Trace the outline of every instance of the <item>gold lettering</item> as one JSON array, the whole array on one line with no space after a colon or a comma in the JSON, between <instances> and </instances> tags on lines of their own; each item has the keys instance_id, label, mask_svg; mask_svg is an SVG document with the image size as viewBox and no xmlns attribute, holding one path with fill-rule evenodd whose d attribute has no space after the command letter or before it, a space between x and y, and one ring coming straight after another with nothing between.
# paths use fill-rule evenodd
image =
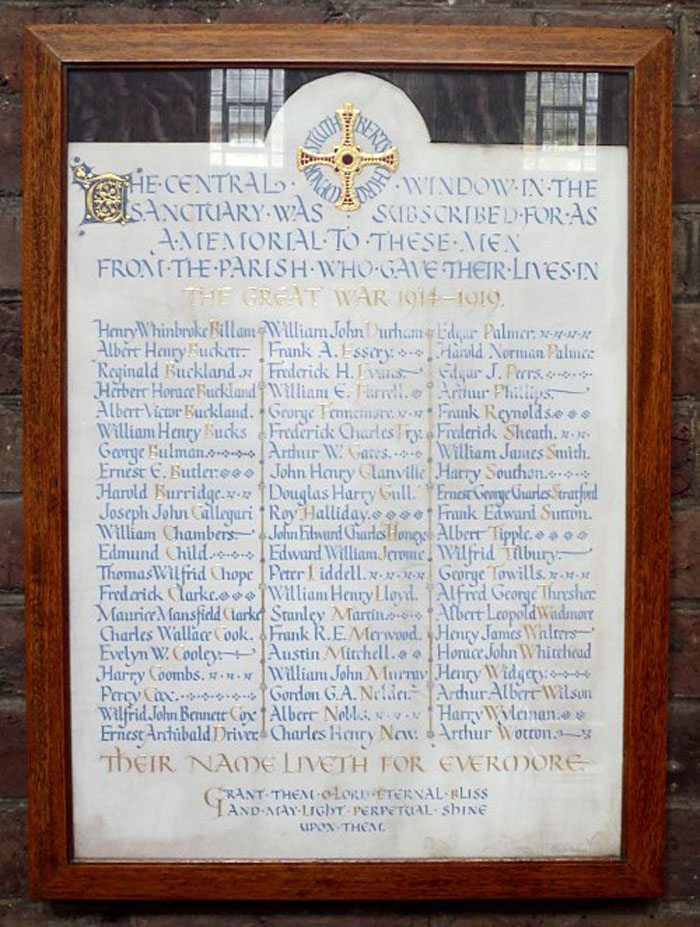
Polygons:
<instances>
[{"instance_id":1,"label":"gold lettering","mask_svg":"<svg viewBox=\"0 0 700 927\"><path fill-rule=\"evenodd\" d=\"M221 817L223 813L222 809L223 801L221 796L222 790L220 786L215 786L206 789L203 794L205 804L215 810L217 818Z\"/></svg>"},{"instance_id":2,"label":"gold lettering","mask_svg":"<svg viewBox=\"0 0 700 927\"><path fill-rule=\"evenodd\" d=\"M383 755L380 759L381 771L384 772L388 771L401 773L426 772L422 764L423 760L419 755L401 755L391 756Z\"/></svg>"},{"instance_id":3,"label":"gold lettering","mask_svg":"<svg viewBox=\"0 0 700 927\"><path fill-rule=\"evenodd\" d=\"M224 726L219 724L213 725L214 736L213 738L214 742L220 742L226 740L226 730Z\"/></svg>"}]
</instances>

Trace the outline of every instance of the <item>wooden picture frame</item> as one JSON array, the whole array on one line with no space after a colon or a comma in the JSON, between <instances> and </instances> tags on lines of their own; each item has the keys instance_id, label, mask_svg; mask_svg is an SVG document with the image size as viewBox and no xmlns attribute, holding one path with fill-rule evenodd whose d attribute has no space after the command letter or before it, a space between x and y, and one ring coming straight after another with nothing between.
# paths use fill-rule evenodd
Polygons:
<instances>
[{"instance_id":1,"label":"wooden picture frame","mask_svg":"<svg viewBox=\"0 0 700 927\"><path fill-rule=\"evenodd\" d=\"M670 441L671 93L671 34L649 30L391 26L329 27L321 26L111 25L107 26L38 26L27 29L24 107L24 491L27 634L30 870L33 896L54 899L341 899L560 898L652 896L662 892L664 830ZM75 861L72 840L68 603L66 256L67 148L67 73L70 68L161 68L273 63L281 67L484 69L609 70L629 75L629 294L623 849L620 858L554 859L447 859L233 862Z\"/></svg>"}]
</instances>

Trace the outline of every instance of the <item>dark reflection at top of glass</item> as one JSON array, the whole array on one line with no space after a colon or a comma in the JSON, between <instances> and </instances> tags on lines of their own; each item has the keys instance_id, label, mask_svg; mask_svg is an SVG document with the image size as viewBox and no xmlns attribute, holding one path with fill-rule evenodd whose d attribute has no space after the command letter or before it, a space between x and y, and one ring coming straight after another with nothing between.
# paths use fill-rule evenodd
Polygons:
<instances>
[{"instance_id":1,"label":"dark reflection at top of glass","mask_svg":"<svg viewBox=\"0 0 700 927\"><path fill-rule=\"evenodd\" d=\"M139 70L105 70L73 69L69 70L68 123L69 141L124 142L222 142L237 145L262 145L271 121L286 99L303 85L338 69L219 68L215 69ZM395 84L409 96L423 115L433 141L484 144L623 145L627 143L627 76L623 73L533 71L504 72L380 70L371 72Z\"/></svg>"}]
</instances>

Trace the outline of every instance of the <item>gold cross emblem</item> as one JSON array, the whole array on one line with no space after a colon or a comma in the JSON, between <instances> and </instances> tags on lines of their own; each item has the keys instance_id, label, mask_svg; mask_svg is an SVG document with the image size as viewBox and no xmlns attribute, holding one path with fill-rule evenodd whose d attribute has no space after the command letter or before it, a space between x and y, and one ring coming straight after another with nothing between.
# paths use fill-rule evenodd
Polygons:
<instances>
[{"instance_id":1,"label":"gold cross emblem","mask_svg":"<svg viewBox=\"0 0 700 927\"><path fill-rule=\"evenodd\" d=\"M336 114L341 130L341 142L334 146L332 152L327 154L313 152L303 147L299 147L297 153L297 169L303 172L315 165L329 167L340 177L341 187L336 208L342 211L355 211L361 207L355 188L355 177L364 168L373 165L379 165L393 172L397 170L399 162L398 149L393 147L379 154L363 152L355 142L355 126L360 113L352 103L345 103L343 107L336 110Z\"/></svg>"}]
</instances>

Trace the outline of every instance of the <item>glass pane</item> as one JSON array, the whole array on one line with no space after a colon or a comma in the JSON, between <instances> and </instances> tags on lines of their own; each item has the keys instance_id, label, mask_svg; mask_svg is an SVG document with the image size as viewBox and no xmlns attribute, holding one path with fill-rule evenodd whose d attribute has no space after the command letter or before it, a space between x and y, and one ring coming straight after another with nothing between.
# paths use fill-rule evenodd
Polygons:
<instances>
[{"instance_id":1,"label":"glass pane","mask_svg":"<svg viewBox=\"0 0 700 927\"><path fill-rule=\"evenodd\" d=\"M554 95L555 77L556 75L550 72L545 72L540 75L541 87L541 101L543 105L552 105L554 102Z\"/></svg>"},{"instance_id":2,"label":"glass pane","mask_svg":"<svg viewBox=\"0 0 700 927\"><path fill-rule=\"evenodd\" d=\"M69 70L68 225L68 435L73 804L78 859L329 859L620 856L621 813L627 344L627 86L625 74L577 72L344 71L231 66L212 69ZM157 767L132 783L144 756Z\"/></svg>"}]
</instances>

